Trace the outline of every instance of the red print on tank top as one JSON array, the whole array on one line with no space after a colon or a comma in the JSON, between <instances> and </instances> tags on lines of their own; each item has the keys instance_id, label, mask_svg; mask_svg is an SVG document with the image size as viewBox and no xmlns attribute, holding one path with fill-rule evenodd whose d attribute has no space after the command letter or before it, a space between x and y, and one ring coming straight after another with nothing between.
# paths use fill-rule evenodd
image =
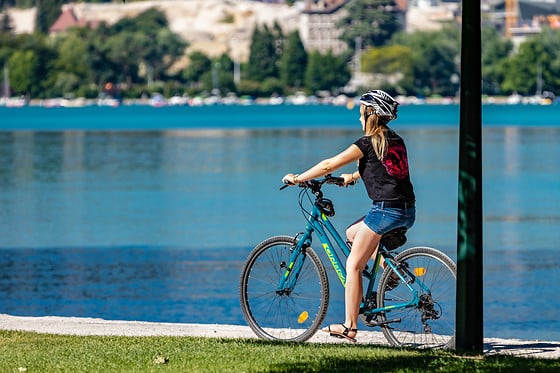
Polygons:
<instances>
[{"instance_id":1,"label":"red print on tank top","mask_svg":"<svg viewBox=\"0 0 560 373\"><path fill-rule=\"evenodd\" d=\"M395 143L389 145L387 153L382 162L388 174L394 177L401 179L406 177L409 172L407 155L405 146L401 144Z\"/></svg>"}]
</instances>

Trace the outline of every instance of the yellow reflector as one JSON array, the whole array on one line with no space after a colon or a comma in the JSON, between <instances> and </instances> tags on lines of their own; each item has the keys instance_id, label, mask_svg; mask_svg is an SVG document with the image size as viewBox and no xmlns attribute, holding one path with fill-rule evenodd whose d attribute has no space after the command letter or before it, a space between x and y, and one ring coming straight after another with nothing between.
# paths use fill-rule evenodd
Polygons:
<instances>
[{"instance_id":1,"label":"yellow reflector","mask_svg":"<svg viewBox=\"0 0 560 373\"><path fill-rule=\"evenodd\" d=\"M301 324L305 322L308 319L309 315L307 311L303 311L298 317L298 323Z\"/></svg>"},{"instance_id":2,"label":"yellow reflector","mask_svg":"<svg viewBox=\"0 0 560 373\"><path fill-rule=\"evenodd\" d=\"M424 276L426 272L426 269L423 267L418 267L414 269L414 272L415 276Z\"/></svg>"}]
</instances>

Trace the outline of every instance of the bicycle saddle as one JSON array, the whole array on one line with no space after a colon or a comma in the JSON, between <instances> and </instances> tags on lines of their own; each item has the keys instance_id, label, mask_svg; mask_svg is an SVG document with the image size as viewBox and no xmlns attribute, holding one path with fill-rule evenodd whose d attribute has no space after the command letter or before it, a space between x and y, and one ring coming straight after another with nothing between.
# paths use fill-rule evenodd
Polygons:
<instances>
[{"instance_id":1,"label":"bicycle saddle","mask_svg":"<svg viewBox=\"0 0 560 373\"><path fill-rule=\"evenodd\" d=\"M388 251L393 250L405 244L407 240L406 236L407 228L403 227L399 227L401 228L396 228L384 234L381 239L381 243Z\"/></svg>"}]
</instances>

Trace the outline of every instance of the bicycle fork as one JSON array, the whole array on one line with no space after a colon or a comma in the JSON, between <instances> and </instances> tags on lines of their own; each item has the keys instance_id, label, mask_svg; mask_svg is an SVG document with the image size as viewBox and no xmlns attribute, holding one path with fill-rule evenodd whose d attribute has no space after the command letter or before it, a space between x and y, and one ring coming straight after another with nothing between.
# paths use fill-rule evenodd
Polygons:
<instances>
[{"instance_id":1,"label":"bicycle fork","mask_svg":"<svg viewBox=\"0 0 560 373\"><path fill-rule=\"evenodd\" d=\"M306 256L303 253L305 249L311 246L311 239L308 233L299 239L296 235L296 243L292 248L290 257L288 263L284 261L280 262L280 268L284 269L284 272L279 281L276 293L279 295L289 295L293 290L305 261Z\"/></svg>"}]
</instances>

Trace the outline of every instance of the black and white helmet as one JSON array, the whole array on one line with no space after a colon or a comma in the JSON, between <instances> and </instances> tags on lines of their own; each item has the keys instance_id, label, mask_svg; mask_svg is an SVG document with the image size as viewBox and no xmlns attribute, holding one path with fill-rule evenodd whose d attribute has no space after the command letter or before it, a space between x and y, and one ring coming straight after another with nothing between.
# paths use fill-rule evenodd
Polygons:
<instances>
[{"instance_id":1,"label":"black and white helmet","mask_svg":"<svg viewBox=\"0 0 560 373\"><path fill-rule=\"evenodd\" d=\"M377 115L387 117L391 120L397 118L397 107L399 104L395 99L385 92L381 90L370 90L361 96L360 103L369 106L373 107Z\"/></svg>"}]
</instances>

